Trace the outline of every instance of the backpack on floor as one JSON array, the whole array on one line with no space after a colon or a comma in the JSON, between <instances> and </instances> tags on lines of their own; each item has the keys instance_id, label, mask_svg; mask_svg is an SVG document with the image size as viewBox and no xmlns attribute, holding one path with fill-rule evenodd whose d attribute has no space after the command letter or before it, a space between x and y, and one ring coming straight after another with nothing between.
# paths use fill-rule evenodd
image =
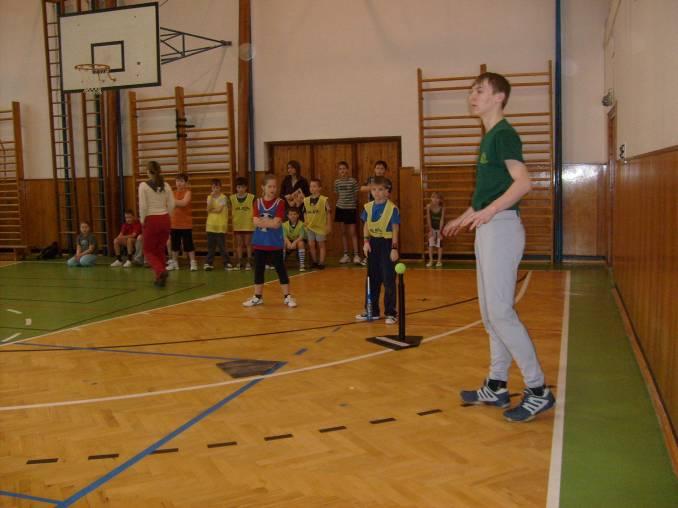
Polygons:
<instances>
[{"instance_id":1,"label":"backpack on floor","mask_svg":"<svg viewBox=\"0 0 678 508\"><path fill-rule=\"evenodd\" d=\"M56 241L44 248L43 248L38 256L39 261L40 260L55 259L60 254L57 242Z\"/></svg>"}]
</instances>

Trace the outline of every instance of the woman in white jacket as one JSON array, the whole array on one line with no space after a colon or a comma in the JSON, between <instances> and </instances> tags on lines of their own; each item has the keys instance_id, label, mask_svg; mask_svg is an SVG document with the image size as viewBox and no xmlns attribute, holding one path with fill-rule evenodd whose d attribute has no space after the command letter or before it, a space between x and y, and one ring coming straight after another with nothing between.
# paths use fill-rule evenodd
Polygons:
<instances>
[{"instance_id":1,"label":"woman in white jacket","mask_svg":"<svg viewBox=\"0 0 678 508\"><path fill-rule=\"evenodd\" d=\"M167 279L165 249L170 232L171 223L170 219L174 204L173 193L169 184L165 182L162 176L159 163L155 161L148 161L146 170L150 178L145 182L140 183L138 191L139 201L140 219L143 225L143 247L145 259L151 266L155 274L155 286L164 287Z\"/></svg>"}]
</instances>

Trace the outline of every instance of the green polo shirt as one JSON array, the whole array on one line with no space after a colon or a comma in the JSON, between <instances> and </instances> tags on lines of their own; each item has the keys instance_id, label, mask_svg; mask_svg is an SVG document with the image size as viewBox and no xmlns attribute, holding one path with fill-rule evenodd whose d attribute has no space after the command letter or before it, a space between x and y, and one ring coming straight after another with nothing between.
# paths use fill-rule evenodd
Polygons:
<instances>
[{"instance_id":1,"label":"green polo shirt","mask_svg":"<svg viewBox=\"0 0 678 508\"><path fill-rule=\"evenodd\" d=\"M523 162L522 149L522 143L518 134L506 119L502 119L485 134L481 142L476 174L476 187L472 199L472 208L477 211L483 209L503 194L514 183L505 163L506 160L515 160ZM517 210L519 202L508 209Z\"/></svg>"}]
</instances>

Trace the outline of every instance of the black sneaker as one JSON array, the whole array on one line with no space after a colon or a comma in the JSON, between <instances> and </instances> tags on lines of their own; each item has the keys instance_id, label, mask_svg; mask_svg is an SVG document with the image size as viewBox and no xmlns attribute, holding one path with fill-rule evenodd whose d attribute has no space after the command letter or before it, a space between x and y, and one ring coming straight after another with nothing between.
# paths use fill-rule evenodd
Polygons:
<instances>
[{"instance_id":1,"label":"black sneaker","mask_svg":"<svg viewBox=\"0 0 678 508\"><path fill-rule=\"evenodd\" d=\"M523 394L523 398L520 404L514 408L508 410L504 412L504 416L507 421L514 422L526 422L535 418L538 414L547 410L555 405L555 397L549 388L545 387L541 396L536 395L532 388L525 388Z\"/></svg>"},{"instance_id":2,"label":"black sneaker","mask_svg":"<svg viewBox=\"0 0 678 508\"><path fill-rule=\"evenodd\" d=\"M473 391L461 391L460 395L463 403L470 405L488 405L503 408L508 408L510 405L509 393L507 388L500 388L499 390L495 391L490 388L488 384L489 380L486 380L485 384L480 389Z\"/></svg>"}]
</instances>

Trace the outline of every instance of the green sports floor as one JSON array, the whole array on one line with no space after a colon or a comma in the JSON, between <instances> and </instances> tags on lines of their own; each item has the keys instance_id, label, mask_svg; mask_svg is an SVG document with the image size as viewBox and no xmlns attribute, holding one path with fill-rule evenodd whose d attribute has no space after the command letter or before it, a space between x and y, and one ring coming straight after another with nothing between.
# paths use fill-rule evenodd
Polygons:
<instances>
[{"instance_id":1,"label":"green sports floor","mask_svg":"<svg viewBox=\"0 0 678 508\"><path fill-rule=\"evenodd\" d=\"M599 266L564 265L558 268L572 271L562 472L560 494L560 507L585 507L678 508L678 479L674 474L652 404L611 293L612 281L606 268ZM151 272L145 269L109 269L107 259L101 257L97 266L90 269L67 269L64 262L26 262L0 267L0 340L5 344L62 329L173 304L247 286L252 283L252 272L175 272L171 285L161 291L151 284ZM455 265L448 263L448 269L469 268L469 264ZM529 265L524 268L543 270L549 267ZM0 369L4 349L0 346Z\"/></svg>"}]
</instances>

